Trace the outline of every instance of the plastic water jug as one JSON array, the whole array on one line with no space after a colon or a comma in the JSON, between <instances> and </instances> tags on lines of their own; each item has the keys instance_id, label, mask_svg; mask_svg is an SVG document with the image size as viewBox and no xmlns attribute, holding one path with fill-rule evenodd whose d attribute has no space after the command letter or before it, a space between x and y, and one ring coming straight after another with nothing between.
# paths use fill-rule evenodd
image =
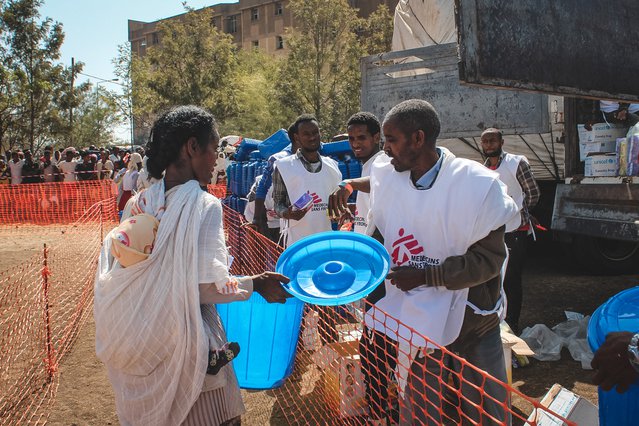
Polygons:
<instances>
[{"instance_id":1,"label":"plastic water jug","mask_svg":"<svg viewBox=\"0 0 639 426\"><path fill-rule=\"evenodd\" d=\"M258 147L259 151L261 154L262 158L268 159L272 155L285 149L291 142L287 130L281 129L263 141Z\"/></svg>"},{"instance_id":2,"label":"plastic water jug","mask_svg":"<svg viewBox=\"0 0 639 426\"><path fill-rule=\"evenodd\" d=\"M248 301L217 305L217 309L225 328L228 340L238 342L241 350L237 358L233 362L240 387L247 389L271 389L281 386L287 377L292 373L302 318L304 303L296 298L288 298L285 304L269 304L262 296L255 292Z\"/></svg>"}]
</instances>

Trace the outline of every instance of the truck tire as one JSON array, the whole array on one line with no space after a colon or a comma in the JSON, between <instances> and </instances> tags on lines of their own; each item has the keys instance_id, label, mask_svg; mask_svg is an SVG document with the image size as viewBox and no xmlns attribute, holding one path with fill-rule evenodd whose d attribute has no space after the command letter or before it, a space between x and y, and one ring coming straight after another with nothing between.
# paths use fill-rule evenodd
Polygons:
<instances>
[{"instance_id":1,"label":"truck tire","mask_svg":"<svg viewBox=\"0 0 639 426\"><path fill-rule=\"evenodd\" d=\"M593 274L612 275L618 275L639 273L639 242L622 241L581 235L573 235L573 241L569 246L565 247L569 252L573 260L584 269Z\"/></svg>"}]
</instances>

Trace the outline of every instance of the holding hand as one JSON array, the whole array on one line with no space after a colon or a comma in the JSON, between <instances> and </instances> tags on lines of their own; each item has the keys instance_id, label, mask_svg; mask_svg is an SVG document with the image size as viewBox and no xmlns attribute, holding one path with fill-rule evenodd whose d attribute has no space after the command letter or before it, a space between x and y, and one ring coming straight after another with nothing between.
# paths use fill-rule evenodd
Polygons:
<instances>
[{"instance_id":1,"label":"holding hand","mask_svg":"<svg viewBox=\"0 0 639 426\"><path fill-rule=\"evenodd\" d=\"M289 207L286 213L283 217L284 219L301 220L312 207L312 203L310 206L305 209L299 210L296 209L292 206Z\"/></svg>"},{"instance_id":2,"label":"holding hand","mask_svg":"<svg viewBox=\"0 0 639 426\"><path fill-rule=\"evenodd\" d=\"M629 360L628 353L628 347L633 336L632 332L615 332L607 334L605 341L596 352L590 366L596 371L593 378L593 383L600 386L605 391L610 391L616 384L618 393L622 393L628 390L629 386L635 382L639 376L639 372L634 369Z\"/></svg>"},{"instance_id":3,"label":"holding hand","mask_svg":"<svg viewBox=\"0 0 639 426\"><path fill-rule=\"evenodd\" d=\"M425 284L425 270L406 266L396 266L391 268L391 270L387 275L386 279L390 280L391 284L403 291L408 291Z\"/></svg>"},{"instance_id":4,"label":"holding hand","mask_svg":"<svg viewBox=\"0 0 639 426\"><path fill-rule=\"evenodd\" d=\"M270 303L285 303L287 298L292 296L283 288L282 283L286 284L291 280L287 277L275 272L268 271L252 277L254 289L256 291Z\"/></svg>"},{"instance_id":5,"label":"holding hand","mask_svg":"<svg viewBox=\"0 0 639 426\"><path fill-rule=\"evenodd\" d=\"M328 209L329 217L334 218L339 218L345 213L349 211L348 206L348 199L353 191L345 187L338 187L329 197L329 204Z\"/></svg>"}]
</instances>

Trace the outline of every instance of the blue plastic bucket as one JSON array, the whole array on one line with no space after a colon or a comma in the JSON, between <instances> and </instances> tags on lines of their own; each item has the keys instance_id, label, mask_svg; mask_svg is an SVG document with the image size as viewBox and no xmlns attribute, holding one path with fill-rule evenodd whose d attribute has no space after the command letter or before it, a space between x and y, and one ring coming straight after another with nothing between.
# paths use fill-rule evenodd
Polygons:
<instances>
[{"instance_id":1,"label":"blue plastic bucket","mask_svg":"<svg viewBox=\"0 0 639 426\"><path fill-rule=\"evenodd\" d=\"M635 332L639 331L639 287L635 287L617 294L611 298L597 309L593 314L588 325L588 341L593 353L603 344L608 333L620 331L626 331ZM639 379L624 394L619 394L614 388L606 392L599 387L598 391L599 399L599 425L604 426L612 426L635 425L639 416Z\"/></svg>"},{"instance_id":2,"label":"blue plastic bucket","mask_svg":"<svg viewBox=\"0 0 639 426\"><path fill-rule=\"evenodd\" d=\"M288 298L285 304L270 304L255 291L248 301L217 305L217 309L226 331L228 341L238 341L241 350L237 358L233 362L240 387L246 389L271 389L281 386L287 377L292 373L302 318L304 303L296 298Z\"/></svg>"}]
</instances>

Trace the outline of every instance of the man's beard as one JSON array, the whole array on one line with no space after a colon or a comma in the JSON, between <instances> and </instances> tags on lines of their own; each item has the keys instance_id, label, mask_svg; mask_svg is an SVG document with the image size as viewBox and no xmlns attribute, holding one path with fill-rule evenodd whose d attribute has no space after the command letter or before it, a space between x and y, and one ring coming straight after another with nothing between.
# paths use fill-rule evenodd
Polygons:
<instances>
[{"instance_id":1,"label":"man's beard","mask_svg":"<svg viewBox=\"0 0 639 426\"><path fill-rule=\"evenodd\" d=\"M501 156L502 152L503 152L502 149L501 149L488 153L485 151L483 151L484 155L487 157L497 157Z\"/></svg>"}]
</instances>

